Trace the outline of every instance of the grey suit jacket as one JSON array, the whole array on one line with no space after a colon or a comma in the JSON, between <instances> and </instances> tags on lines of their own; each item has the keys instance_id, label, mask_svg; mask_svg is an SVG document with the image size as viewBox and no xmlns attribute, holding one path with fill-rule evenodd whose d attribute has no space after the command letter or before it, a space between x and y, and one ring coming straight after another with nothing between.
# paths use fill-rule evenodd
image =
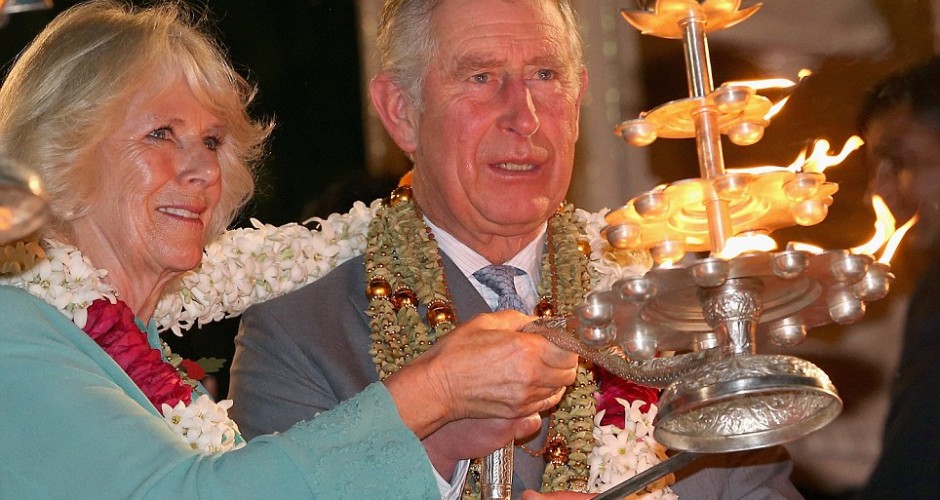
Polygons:
<instances>
[{"instance_id":1,"label":"grey suit jacket","mask_svg":"<svg viewBox=\"0 0 940 500\"><path fill-rule=\"evenodd\" d=\"M314 283L294 292L249 308L242 318L231 369L230 396L235 402L230 412L246 438L283 431L351 397L379 378L369 352L371 342L368 322L364 264L361 256L345 263ZM754 452L715 455L701 459L684 471L673 488L681 498L754 498L801 498L789 480L791 465L785 451L778 447ZM477 314L491 311L486 303L458 268L444 255L444 272L454 298L458 322L465 322ZM515 469L512 495L517 499L523 489L539 489L544 461L518 450L514 453ZM537 449L544 441L544 424L542 432L529 446Z\"/></svg>"}]
</instances>

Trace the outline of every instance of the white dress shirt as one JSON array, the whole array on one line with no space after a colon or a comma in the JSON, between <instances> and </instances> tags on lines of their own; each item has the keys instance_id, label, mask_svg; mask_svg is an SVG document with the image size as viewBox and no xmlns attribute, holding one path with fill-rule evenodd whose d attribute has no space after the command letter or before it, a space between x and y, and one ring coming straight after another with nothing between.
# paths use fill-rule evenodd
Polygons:
<instances>
[{"instance_id":1,"label":"white dress shirt","mask_svg":"<svg viewBox=\"0 0 940 500\"><path fill-rule=\"evenodd\" d=\"M543 245L547 224L543 224L538 236L516 255L506 262L491 263L484 257L432 223L425 216L424 221L431 230L439 246L439 250L448 256L479 292L491 309L495 310L498 304L498 294L487 286L479 282L472 274L490 264L504 264L513 266L523 270L526 274L514 277L514 282L517 291L530 314L539 300L536 285L539 276ZM455 500L460 498L465 477L469 469L470 460L460 460L449 482L434 470L443 500Z\"/></svg>"},{"instance_id":2,"label":"white dress shirt","mask_svg":"<svg viewBox=\"0 0 940 500\"><path fill-rule=\"evenodd\" d=\"M498 303L498 294L492 289L478 281L473 275L476 271L492 264L502 264L514 266L524 271L525 275L515 276L514 283L517 291L526 307L527 312L531 314L539 300L536 284L539 277L545 235L547 224L543 225L537 237L507 262L490 262L484 257L429 221L426 217L425 222L432 231L438 243L439 249L451 259L478 291L490 307L495 310Z\"/></svg>"}]
</instances>

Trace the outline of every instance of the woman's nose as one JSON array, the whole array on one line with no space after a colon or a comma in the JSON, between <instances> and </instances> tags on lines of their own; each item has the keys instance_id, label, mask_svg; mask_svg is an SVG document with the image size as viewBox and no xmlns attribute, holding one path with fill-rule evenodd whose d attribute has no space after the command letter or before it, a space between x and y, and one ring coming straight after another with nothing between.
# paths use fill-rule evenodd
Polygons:
<instances>
[{"instance_id":1,"label":"woman's nose","mask_svg":"<svg viewBox=\"0 0 940 500\"><path fill-rule=\"evenodd\" d=\"M183 167L180 173L183 182L208 186L219 182L221 175L221 169L216 151L210 150L200 144L192 149L185 157Z\"/></svg>"}]
</instances>

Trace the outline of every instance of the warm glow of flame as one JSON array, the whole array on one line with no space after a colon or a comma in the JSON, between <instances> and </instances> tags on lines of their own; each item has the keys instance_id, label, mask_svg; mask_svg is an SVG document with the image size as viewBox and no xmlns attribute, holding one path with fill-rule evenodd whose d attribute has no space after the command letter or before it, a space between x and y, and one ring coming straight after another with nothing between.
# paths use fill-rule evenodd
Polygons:
<instances>
[{"instance_id":1,"label":"warm glow of flame","mask_svg":"<svg viewBox=\"0 0 940 500\"><path fill-rule=\"evenodd\" d=\"M726 82L721 85L724 86L738 86L749 87L755 90L776 89L780 89L793 87L796 83L791 80L783 78L772 78L772 79L737 81Z\"/></svg>"},{"instance_id":2,"label":"warm glow of flame","mask_svg":"<svg viewBox=\"0 0 940 500\"><path fill-rule=\"evenodd\" d=\"M658 264L658 267L664 269L668 269L676 267L676 260L668 258L664 258L663 261Z\"/></svg>"},{"instance_id":3,"label":"warm glow of flame","mask_svg":"<svg viewBox=\"0 0 940 500\"><path fill-rule=\"evenodd\" d=\"M840 163L844 161L847 156L861 147L865 142L858 136L852 136L847 140L838 154L834 155L829 155L830 143L824 139L817 139L814 144L812 151L807 158L805 151L801 153L790 167L792 171L815 172L822 172L827 168Z\"/></svg>"},{"instance_id":4,"label":"warm glow of flame","mask_svg":"<svg viewBox=\"0 0 940 500\"><path fill-rule=\"evenodd\" d=\"M791 96L787 96L776 103L772 106L768 112L764 115L764 119L769 121L770 120L781 111L783 107L787 102Z\"/></svg>"},{"instance_id":5,"label":"warm glow of flame","mask_svg":"<svg viewBox=\"0 0 940 500\"><path fill-rule=\"evenodd\" d=\"M882 254L878 261L885 264L889 264L902 238L918 219L916 214L902 226L896 229L896 219L883 199L878 195L872 195L872 204L876 215L875 228L875 234L869 241L862 245L852 248L851 252L855 254L864 254L874 256L875 252L884 246Z\"/></svg>"},{"instance_id":6,"label":"warm glow of flame","mask_svg":"<svg viewBox=\"0 0 940 500\"><path fill-rule=\"evenodd\" d=\"M896 221L888 206L879 195L872 196L872 204L875 212L876 218L874 225L875 229L875 233L871 239L862 245L851 249L851 253L858 254L875 255L875 252L883 246L896 230Z\"/></svg>"},{"instance_id":7,"label":"warm glow of flame","mask_svg":"<svg viewBox=\"0 0 940 500\"><path fill-rule=\"evenodd\" d=\"M825 249L821 247L807 243L801 242L789 242L787 245L787 250L802 251L812 254L819 254L824 253Z\"/></svg>"},{"instance_id":8,"label":"warm glow of flame","mask_svg":"<svg viewBox=\"0 0 940 500\"><path fill-rule=\"evenodd\" d=\"M734 81L726 82L721 86L739 86L748 87L756 91L771 89L788 89L793 87L798 83L786 78L772 78L770 79L752 80ZM791 96L787 96L772 105L769 111L763 117L763 119L769 121L780 112ZM798 82L812 74L811 70L805 68L798 71Z\"/></svg>"},{"instance_id":9,"label":"warm glow of flame","mask_svg":"<svg viewBox=\"0 0 940 500\"><path fill-rule=\"evenodd\" d=\"M801 171L803 165L806 161L806 151L805 149L799 153L796 158L788 167L788 169L794 172L798 172Z\"/></svg>"},{"instance_id":10,"label":"warm glow of flame","mask_svg":"<svg viewBox=\"0 0 940 500\"><path fill-rule=\"evenodd\" d=\"M918 216L916 213L912 218L894 232L889 239L881 256L877 261L885 264L889 264L902 238L907 232L918 221Z\"/></svg>"},{"instance_id":11,"label":"warm glow of flame","mask_svg":"<svg viewBox=\"0 0 940 500\"><path fill-rule=\"evenodd\" d=\"M776 250L777 246L776 241L767 234L759 233L747 233L729 238L725 243L724 249L720 252L716 252L715 257L726 259L731 259L746 252L752 251L765 252Z\"/></svg>"}]
</instances>

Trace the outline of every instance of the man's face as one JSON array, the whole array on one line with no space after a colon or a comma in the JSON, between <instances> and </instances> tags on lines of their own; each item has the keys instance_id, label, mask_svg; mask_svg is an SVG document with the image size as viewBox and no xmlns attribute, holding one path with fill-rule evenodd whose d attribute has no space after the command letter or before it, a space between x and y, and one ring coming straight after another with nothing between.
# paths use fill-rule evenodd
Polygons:
<instances>
[{"instance_id":1,"label":"man's face","mask_svg":"<svg viewBox=\"0 0 940 500\"><path fill-rule=\"evenodd\" d=\"M917 212L920 218L912 235L922 243L932 243L940 233L940 131L923 124L912 115L908 106L901 106L875 116L869 123L866 135L867 160L874 175L873 191L883 197L900 225Z\"/></svg>"},{"instance_id":2,"label":"man's face","mask_svg":"<svg viewBox=\"0 0 940 500\"><path fill-rule=\"evenodd\" d=\"M423 111L412 113L417 128L413 152L415 164L413 186L418 203L433 222L476 250L494 237L529 237L553 213L567 192L572 171L582 90L586 77L572 58L568 36L557 8L546 0L447 0L433 11L433 32L439 43L428 68L423 91Z\"/></svg>"}]
</instances>

